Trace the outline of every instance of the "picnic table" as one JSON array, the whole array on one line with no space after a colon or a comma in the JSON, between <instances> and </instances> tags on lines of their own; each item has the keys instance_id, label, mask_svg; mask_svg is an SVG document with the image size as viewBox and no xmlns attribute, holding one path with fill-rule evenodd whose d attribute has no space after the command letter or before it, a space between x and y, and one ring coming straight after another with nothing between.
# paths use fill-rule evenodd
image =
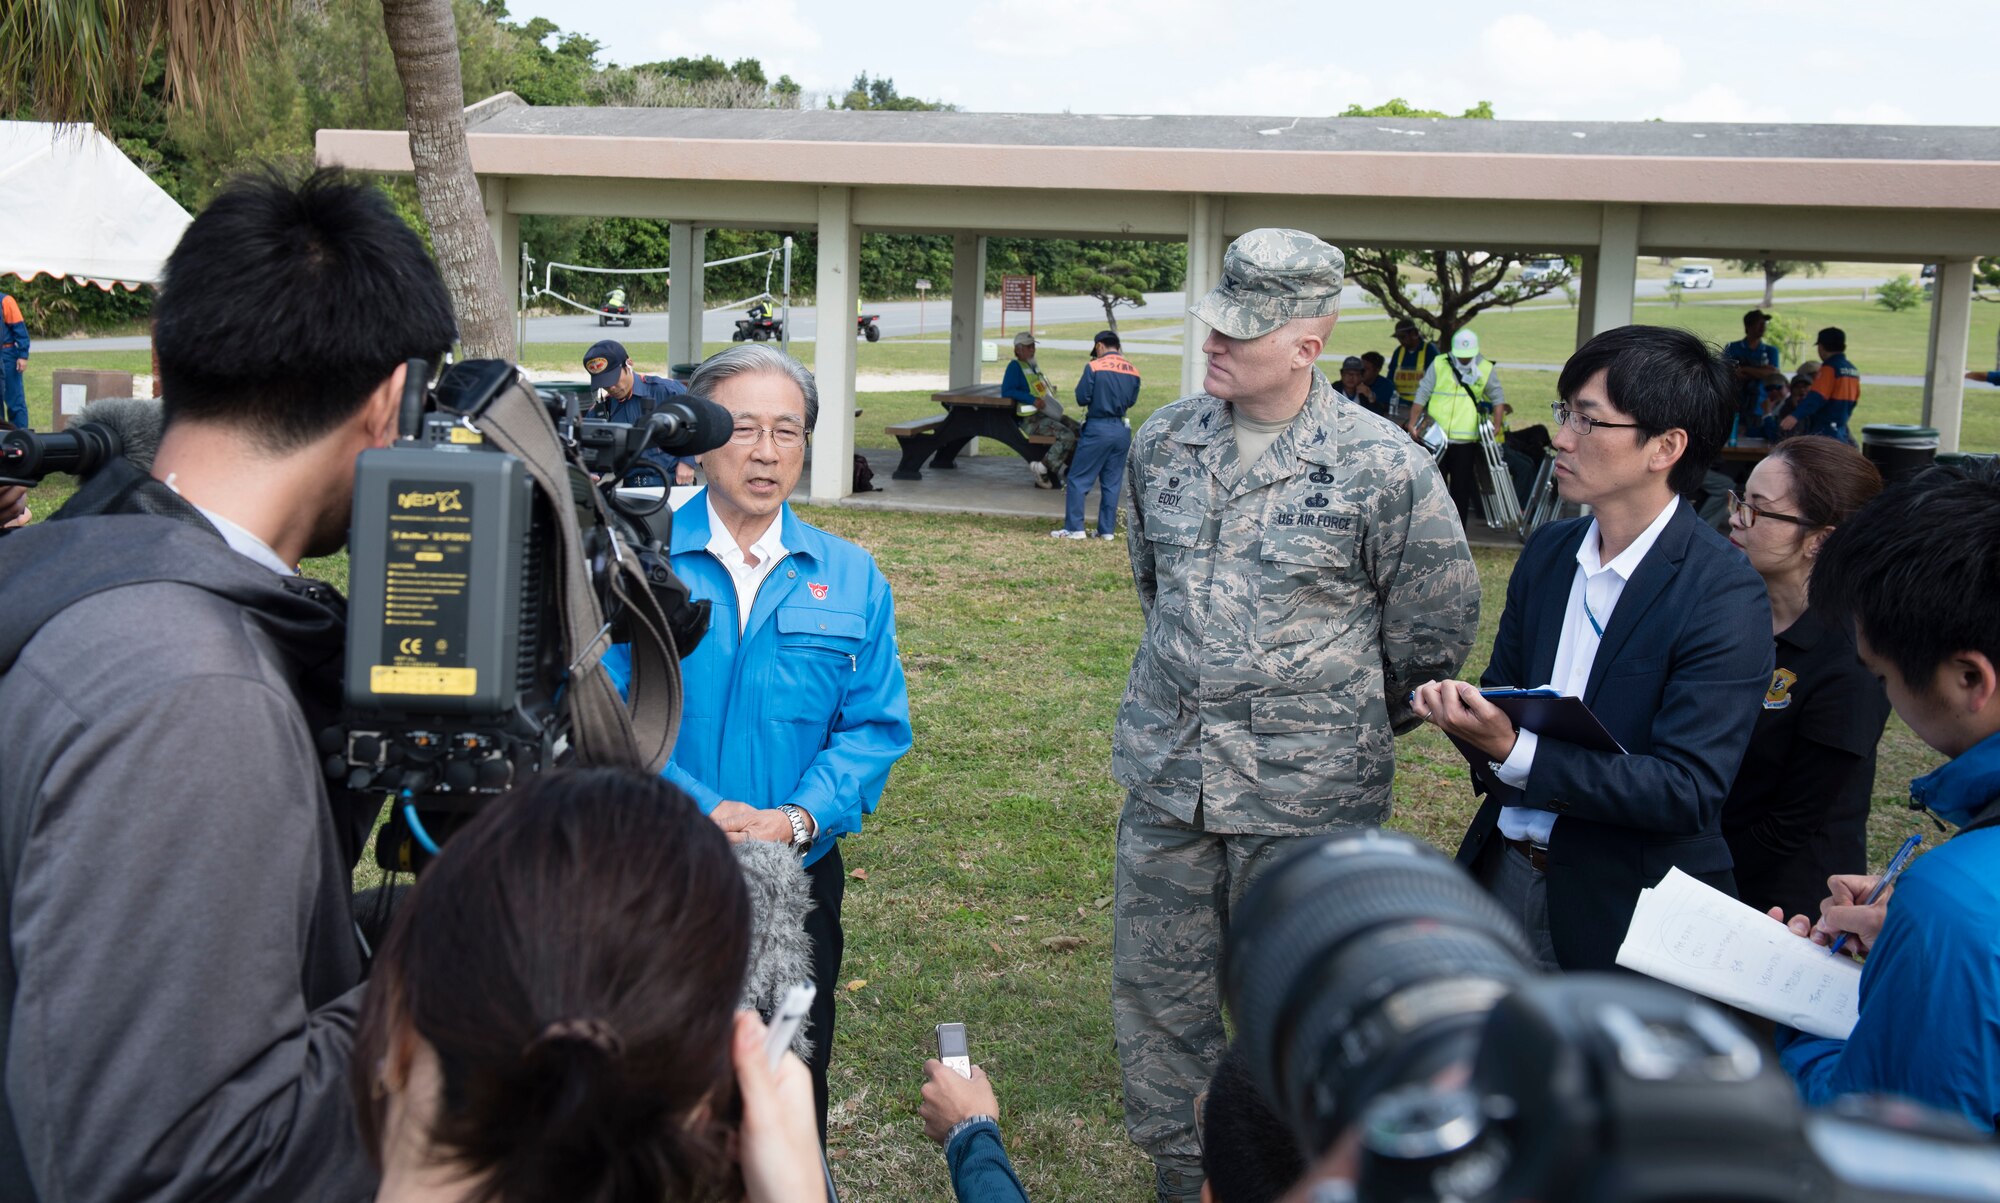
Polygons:
<instances>
[{"instance_id":1,"label":"picnic table","mask_svg":"<svg viewBox=\"0 0 2000 1203\"><path fill-rule=\"evenodd\" d=\"M888 425L884 431L897 438L903 456L892 477L897 480L921 481L926 459L934 469L956 469L956 457L973 437L988 437L1007 445L1029 463L1041 460L1055 440L1048 436L1026 436L1020 431L1014 401L1001 397L998 383L956 387L932 395L945 411L939 415Z\"/></svg>"},{"instance_id":2,"label":"picnic table","mask_svg":"<svg viewBox=\"0 0 2000 1203\"><path fill-rule=\"evenodd\" d=\"M1767 457L1772 445L1761 439L1749 438L1741 438L1734 444L1721 447L1718 457L1721 461L1753 465Z\"/></svg>"}]
</instances>

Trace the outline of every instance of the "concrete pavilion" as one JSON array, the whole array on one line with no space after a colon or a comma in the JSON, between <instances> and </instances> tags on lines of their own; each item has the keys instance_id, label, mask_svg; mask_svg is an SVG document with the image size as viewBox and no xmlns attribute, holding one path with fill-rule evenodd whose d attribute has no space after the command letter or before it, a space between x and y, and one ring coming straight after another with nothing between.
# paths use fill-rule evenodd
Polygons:
<instances>
[{"instance_id":1,"label":"concrete pavilion","mask_svg":"<svg viewBox=\"0 0 2000 1203\"><path fill-rule=\"evenodd\" d=\"M861 232L939 233L955 236L949 380L955 386L977 380L987 236L1186 240L1190 297L1214 286L1229 239L1258 226L1296 226L1343 245L1542 251L1582 256L1577 339L1632 321L1636 258L1653 255L1938 263L1923 413L1947 450L1958 447L1975 256L2000 252L2000 128L1258 117L1178 117L632 108L537 108L507 93L467 109L470 150L504 271L519 262L519 214L647 217L671 222L670 363L699 355L704 229L817 230L819 313L837 316L855 307ZM834 501L849 493L855 358L851 339L820 339L815 366L824 401L810 484L814 501ZM412 170L403 131L321 130L318 162L377 173ZM1181 391L1196 391L1201 361L1185 357ZM1189 316L1185 344L1196 349L1208 331Z\"/></svg>"}]
</instances>

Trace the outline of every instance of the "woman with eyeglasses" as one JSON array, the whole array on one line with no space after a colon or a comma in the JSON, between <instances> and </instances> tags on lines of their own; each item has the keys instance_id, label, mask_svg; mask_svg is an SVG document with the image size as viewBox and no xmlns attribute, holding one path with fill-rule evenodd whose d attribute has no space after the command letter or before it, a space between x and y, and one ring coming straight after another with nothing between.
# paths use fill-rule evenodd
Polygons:
<instances>
[{"instance_id":1,"label":"woman with eyeglasses","mask_svg":"<svg viewBox=\"0 0 2000 1203\"><path fill-rule=\"evenodd\" d=\"M1865 833L1879 741L1890 710L1883 687L1858 659L1852 632L1822 623L1808 604L1808 583L1814 560L1827 535L1882 489L1878 470L1857 449L1825 436L1797 436L1778 444L1750 474L1742 495L1730 493L1730 542L1743 551L1768 588L1775 644L1775 670L1755 722L1755 731L1721 816L1724 836L1732 851L1739 898L1761 912L1780 905L1786 914L1816 914L1830 875L1866 873Z\"/></svg>"}]
</instances>

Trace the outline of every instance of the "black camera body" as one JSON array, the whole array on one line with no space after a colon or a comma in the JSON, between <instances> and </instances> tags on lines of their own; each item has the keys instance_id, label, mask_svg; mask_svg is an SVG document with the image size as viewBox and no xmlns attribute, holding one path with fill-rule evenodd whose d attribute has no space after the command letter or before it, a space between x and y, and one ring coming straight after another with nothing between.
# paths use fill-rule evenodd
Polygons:
<instances>
[{"instance_id":1,"label":"black camera body","mask_svg":"<svg viewBox=\"0 0 2000 1203\"><path fill-rule=\"evenodd\" d=\"M686 453L710 449L728 436L706 401L640 425L581 419L574 399L538 392L561 450L562 464L542 464L543 486L528 461L496 445L474 420L518 381L512 364L476 359L451 366L427 392L423 364L412 363L395 446L364 452L357 461L350 538L349 631L344 668L346 724L322 738L326 773L347 789L395 797L390 827L377 840L377 860L386 870L411 871L460 823L490 799L568 755L573 720L563 692L584 649L570 647L563 620L561 503L574 508L581 564L605 621L599 638L621 641L627 610L611 580L620 549L633 553L684 657L706 630L707 602L694 603L666 563L672 516L663 499L623 497L617 482L653 446Z\"/></svg>"},{"instance_id":2,"label":"black camera body","mask_svg":"<svg viewBox=\"0 0 2000 1203\"><path fill-rule=\"evenodd\" d=\"M1810 1111L1767 1050L1711 1003L1645 977L1601 973L1540 977L1531 969L1519 930L1466 874L1419 840L1385 831L1315 840L1271 866L1250 889L1231 927L1224 965L1225 991L1253 1077L1309 1164L1336 1146L1356 1151L1352 1197L1370 1203L1478 1203L1531 1198L1556 1203L1664 1203L1689 1200L1790 1201L1989 1198L2000 1194L2000 1145L1960 1119L1896 1100L1858 1099Z\"/></svg>"}]
</instances>

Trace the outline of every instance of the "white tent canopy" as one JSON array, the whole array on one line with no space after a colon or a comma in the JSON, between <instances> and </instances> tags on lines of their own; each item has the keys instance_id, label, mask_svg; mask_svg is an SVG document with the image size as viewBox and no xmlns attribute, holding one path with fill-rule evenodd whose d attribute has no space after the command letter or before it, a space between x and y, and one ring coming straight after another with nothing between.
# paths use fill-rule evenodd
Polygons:
<instances>
[{"instance_id":1,"label":"white tent canopy","mask_svg":"<svg viewBox=\"0 0 2000 1203\"><path fill-rule=\"evenodd\" d=\"M192 218L94 126L0 121L0 213L6 214L7 236L0 244L0 272L31 280L41 274L71 278L106 288L158 282L166 260Z\"/></svg>"}]
</instances>

